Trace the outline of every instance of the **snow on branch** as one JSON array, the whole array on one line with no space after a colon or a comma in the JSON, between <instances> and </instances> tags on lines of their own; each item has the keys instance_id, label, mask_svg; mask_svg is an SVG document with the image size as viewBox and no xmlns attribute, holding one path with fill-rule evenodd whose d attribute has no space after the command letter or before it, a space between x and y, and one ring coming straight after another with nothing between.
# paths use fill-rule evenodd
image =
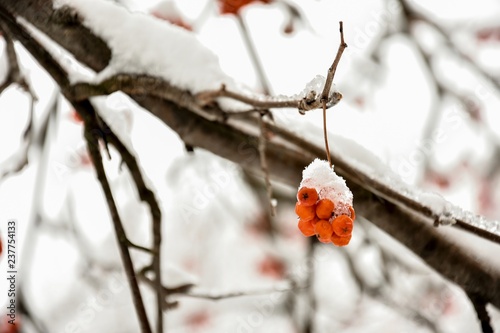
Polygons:
<instances>
[{"instance_id":1,"label":"snow on branch","mask_svg":"<svg viewBox=\"0 0 500 333\"><path fill-rule=\"evenodd\" d=\"M126 9L111 2L95 0L59 0L54 2L54 9L73 12L75 17L96 36L102 38L111 50L111 59L107 67L96 75L96 83L119 73L142 74L159 77L177 87L194 93L204 90L218 88L222 83L233 87L234 81L223 72L219 65L217 56L211 51L200 43L196 35L176 26L146 14L132 13ZM190 64L185 66L179 66L180 63Z\"/></svg>"}]
</instances>

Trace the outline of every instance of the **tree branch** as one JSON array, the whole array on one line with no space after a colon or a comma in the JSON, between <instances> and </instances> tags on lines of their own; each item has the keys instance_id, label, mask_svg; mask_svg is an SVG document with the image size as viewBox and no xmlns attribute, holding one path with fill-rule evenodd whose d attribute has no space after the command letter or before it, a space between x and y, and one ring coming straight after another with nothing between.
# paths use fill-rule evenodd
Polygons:
<instances>
[{"instance_id":1,"label":"tree branch","mask_svg":"<svg viewBox=\"0 0 500 333\"><path fill-rule=\"evenodd\" d=\"M474 294L468 293L467 294L473 305L481 325L482 333L495 333L492 326L490 317L486 308L487 303L483 297Z\"/></svg>"}]
</instances>

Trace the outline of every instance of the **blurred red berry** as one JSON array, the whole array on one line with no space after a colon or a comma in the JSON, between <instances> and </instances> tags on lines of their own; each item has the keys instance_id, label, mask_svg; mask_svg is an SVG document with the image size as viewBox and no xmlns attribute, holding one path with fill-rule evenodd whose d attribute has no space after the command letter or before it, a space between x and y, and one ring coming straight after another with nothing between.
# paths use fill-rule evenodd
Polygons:
<instances>
[{"instance_id":1,"label":"blurred red berry","mask_svg":"<svg viewBox=\"0 0 500 333\"><path fill-rule=\"evenodd\" d=\"M205 327L209 324L210 320L210 316L208 312L204 310L200 310L187 315L186 321L187 325L192 327L193 328L200 328L200 329Z\"/></svg>"},{"instance_id":2,"label":"blurred red berry","mask_svg":"<svg viewBox=\"0 0 500 333\"><path fill-rule=\"evenodd\" d=\"M272 2L272 0L218 0L219 5L221 14L238 14L241 9L246 6L253 2L262 2L267 4Z\"/></svg>"},{"instance_id":3,"label":"blurred red berry","mask_svg":"<svg viewBox=\"0 0 500 333\"><path fill-rule=\"evenodd\" d=\"M0 333L19 333L20 331L19 326L19 319L17 316L12 325L9 321L11 318L4 314L2 315L3 319L0 320Z\"/></svg>"},{"instance_id":4,"label":"blurred red berry","mask_svg":"<svg viewBox=\"0 0 500 333\"><path fill-rule=\"evenodd\" d=\"M276 279L281 279L284 277L285 271L285 266L283 262L279 259L273 256L266 256L259 264L259 272L263 275Z\"/></svg>"},{"instance_id":5,"label":"blurred red berry","mask_svg":"<svg viewBox=\"0 0 500 333\"><path fill-rule=\"evenodd\" d=\"M73 109L71 112L70 117L73 122L78 123L83 123L83 120L76 110Z\"/></svg>"}]
</instances>

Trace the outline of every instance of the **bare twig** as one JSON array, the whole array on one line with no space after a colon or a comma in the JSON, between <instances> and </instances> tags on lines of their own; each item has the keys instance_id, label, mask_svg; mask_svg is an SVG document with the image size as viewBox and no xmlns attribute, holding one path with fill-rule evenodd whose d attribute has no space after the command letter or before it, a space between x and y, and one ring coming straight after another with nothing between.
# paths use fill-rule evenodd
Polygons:
<instances>
[{"instance_id":1,"label":"bare twig","mask_svg":"<svg viewBox=\"0 0 500 333\"><path fill-rule=\"evenodd\" d=\"M322 108L321 96L315 92L312 92L302 99L282 99L276 100L271 97L265 98L260 98L248 96L228 90L223 84L219 90L204 91L194 95L201 105L205 105L220 97L224 97L231 98L249 105L256 109L287 108L294 108L298 109L300 113L317 109ZM342 98L342 94L335 91L327 101L327 109L337 104Z\"/></svg>"},{"instance_id":2,"label":"bare twig","mask_svg":"<svg viewBox=\"0 0 500 333\"><path fill-rule=\"evenodd\" d=\"M138 284L129 250L129 243L118 212L109 183L107 179L102 161L102 157L99 148L98 138L93 128L97 125L86 119L84 129L84 135L87 142L88 150L96 170L97 176L104 192L111 215L114 228L122 260L130 287L133 295L133 299L139 319L140 328L143 333L150 333L151 330L147 316ZM80 115L84 114L93 115L95 111L89 101L72 103L75 109Z\"/></svg>"},{"instance_id":3,"label":"bare twig","mask_svg":"<svg viewBox=\"0 0 500 333\"><path fill-rule=\"evenodd\" d=\"M438 332L438 329L435 323L427 318L417 310L411 308L400 303L393 297L391 292L384 292L382 286L372 286L368 284L363 276L363 272L360 272L355 263L356 256L348 251L341 250L339 252L343 255L349 268L349 270L354 280L360 289L361 295L366 295L381 303L386 305L405 318L414 322L419 325L427 327L434 332Z\"/></svg>"},{"instance_id":4,"label":"bare twig","mask_svg":"<svg viewBox=\"0 0 500 333\"><path fill-rule=\"evenodd\" d=\"M0 31L2 31L6 44L6 51L9 68L6 78L4 82L0 84L0 94L8 87L12 84L17 84L25 91L30 94L33 100L37 100L36 96L30 86L21 72L17 58L16 52L14 46L14 42L10 35L10 32L5 22L0 21Z\"/></svg>"},{"instance_id":5,"label":"bare twig","mask_svg":"<svg viewBox=\"0 0 500 333\"><path fill-rule=\"evenodd\" d=\"M341 20L339 23L339 28L341 41L335 58L333 62L328 71L323 91L321 95L321 99L327 101L331 98L330 93L331 85L332 85L336 70L341 58L344 51L347 46L344 40L343 27L343 23Z\"/></svg>"},{"instance_id":6,"label":"bare twig","mask_svg":"<svg viewBox=\"0 0 500 333\"><path fill-rule=\"evenodd\" d=\"M243 18L240 14L236 13L236 18L248 52L249 53L253 64L263 90L264 95L270 95L271 91L269 84L264 71L263 66L258 56L257 51L254 44L251 39L249 31Z\"/></svg>"},{"instance_id":7,"label":"bare twig","mask_svg":"<svg viewBox=\"0 0 500 333\"><path fill-rule=\"evenodd\" d=\"M315 237L308 239L308 248L306 260L307 260L307 277L306 281L308 301L308 308L305 326L304 331L306 333L313 333L314 329L316 310L317 305L315 292L314 290L315 268L314 252L318 243Z\"/></svg>"},{"instance_id":8,"label":"bare twig","mask_svg":"<svg viewBox=\"0 0 500 333\"><path fill-rule=\"evenodd\" d=\"M262 115L259 118L259 124L261 132L259 136L259 142L258 146L260 162L261 164L261 168L264 174L267 197L269 202L269 207L271 216L275 216L276 212L273 196L272 184L271 184L270 180L268 167L266 155L266 143L267 139L266 126Z\"/></svg>"},{"instance_id":9,"label":"bare twig","mask_svg":"<svg viewBox=\"0 0 500 333\"><path fill-rule=\"evenodd\" d=\"M481 325L482 333L495 333L492 326L490 317L486 308L488 302L482 297L476 294L471 293L467 293L467 295L471 301L473 305Z\"/></svg>"},{"instance_id":10,"label":"bare twig","mask_svg":"<svg viewBox=\"0 0 500 333\"><path fill-rule=\"evenodd\" d=\"M140 199L148 204L152 218L153 247L151 251L153 258L151 266L155 274L155 286L157 306L157 331L161 333L163 329L163 315L162 306L164 298L162 286L161 261L161 244L162 240L161 233L161 229L162 213L157 199L154 192L147 186L138 163L135 157L120 140L115 133L109 130L107 136L110 143L117 149L124 161L130 171L138 192ZM106 127L108 125L104 123Z\"/></svg>"},{"instance_id":11,"label":"bare twig","mask_svg":"<svg viewBox=\"0 0 500 333\"><path fill-rule=\"evenodd\" d=\"M148 248L134 243L129 240L128 241L128 246L131 248L139 250L150 254L154 254L154 251Z\"/></svg>"},{"instance_id":12,"label":"bare twig","mask_svg":"<svg viewBox=\"0 0 500 333\"><path fill-rule=\"evenodd\" d=\"M203 299L213 301L217 301L241 297L264 295L280 292L290 292L302 289L305 289L294 285L292 285L285 287L275 287L266 289L262 289L241 291L222 292L204 291L193 291L194 285L192 284L185 284L175 287L163 287L166 295L174 295L193 298ZM143 274L138 277L149 285L153 287L153 281Z\"/></svg>"},{"instance_id":13,"label":"bare twig","mask_svg":"<svg viewBox=\"0 0 500 333\"><path fill-rule=\"evenodd\" d=\"M323 101L323 130L325 145L326 155L329 165L330 168L332 168L332 164L331 160L330 151L328 140L327 122L326 107L326 101Z\"/></svg>"},{"instance_id":14,"label":"bare twig","mask_svg":"<svg viewBox=\"0 0 500 333\"><path fill-rule=\"evenodd\" d=\"M262 295L266 295L278 292L292 292L301 288L295 287L288 287L286 288L274 288L257 290L245 291L238 291L221 293L207 292L197 292L191 291L184 294L178 294L181 296L208 300L215 301L223 300L240 297L255 296Z\"/></svg>"},{"instance_id":15,"label":"bare twig","mask_svg":"<svg viewBox=\"0 0 500 333\"><path fill-rule=\"evenodd\" d=\"M25 129L23 135L23 139L22 144L18 151L7 160L0 165L0 182L8 175L17 173L23 170L29 163L28 156L29 151L32 146L34 138L34 132L33 123L34 115L33 117L35 100L34 101L33 95L30 95L30 103L29 118ZM47 125L46 123L41 126L42 128ZM48 122L48 116L45 121Z\"/></svg>"}]
</instances>

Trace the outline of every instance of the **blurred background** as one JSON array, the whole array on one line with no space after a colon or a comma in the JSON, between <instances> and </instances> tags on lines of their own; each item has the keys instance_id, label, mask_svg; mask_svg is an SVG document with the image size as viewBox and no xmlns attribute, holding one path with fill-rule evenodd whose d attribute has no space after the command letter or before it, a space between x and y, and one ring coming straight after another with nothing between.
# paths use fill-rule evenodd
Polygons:
<instances>
[{"instance_id":1,"label":"blurred background","mask_svg":"<svg viewBox=\"0 0 500 333\"><path fill-rule=\"evenodd\" d=\"M500 219L500 2L491 0L465 1L377 1L285 0L244 2L233 12L216 0L124 1L116 4L188 30L217 55L223 71L249 89L270 95L296 95L315 75L326 75L339 45L338 22L343 21L347 46L334 81L344 99L329 112L328 127L331 133L354 140L373 153L407 184L439 193L454 204L493 220ZM169 310L164 313L167 332L304 332L311 324L314 332L481 332L474 310L461 290L435 274L417 257L359 216L351 244L343 249L319 244L312 249L297 229L294 208L296 188L275 185L278 216L270 217L264 183L236 165L200 149L190 153L176 134L121 93L94 99L97 106L114 116L114 123L127 130L142 168L157 194L163 213L163 264L165 285L170 288L185 287L169 297ZM60 97L56 85L19 44L15 45L20 66L38 100L31 113L29 95L14 84L0 94L0 234L5 245L6 221L17 220L19 268L18 283L24 309L18 310L20 329L25 332L138 332L138 326L106 205L82 137L82 122L70 105ZM118 153L111 151L112 159L104 163L130 240L145 245L151 242L149 209L139 201L127 169L122 167ZM275 121L293 129L315 129L321 137L321 111L309 112L304 116L290 110L274 110ZM495 267L499 248L468 235L453 235L474 246ZM8 71L6 42L0 37L0 82L4 82ZM149 256L132 249L133 260L138 270L149 262ZM154 309L153 292L146 284L141 286L151 316ZM500 329L500 312L489 306L494 328ZM0 260L0 271L6 272L5 253ZM7 290L7 280L0 278L0 290ZM7 292L0 293L0 304L7 303ZM26 131L31 118L34 130Z\"/></svg>"}]
</instances>

